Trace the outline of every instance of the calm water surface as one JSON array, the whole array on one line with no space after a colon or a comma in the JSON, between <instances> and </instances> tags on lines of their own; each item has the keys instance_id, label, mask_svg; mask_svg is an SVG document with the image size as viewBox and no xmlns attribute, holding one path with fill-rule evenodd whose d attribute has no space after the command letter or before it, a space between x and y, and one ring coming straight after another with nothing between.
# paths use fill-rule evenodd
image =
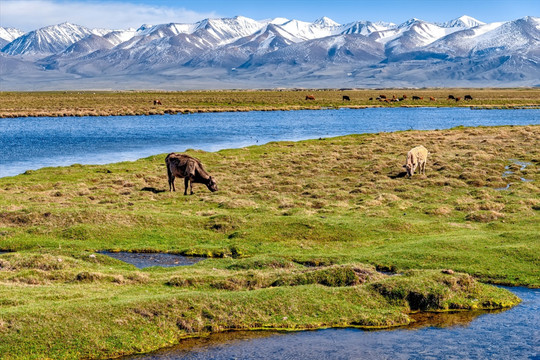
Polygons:
<instances>
[{"instance_id":1,"label":"calm water surface","mask_svg":"<svg viewBox=\"0 0 540 360\"><path fill-rule=\"evenodd\" d=\"M424 325L394 330L378 331L366 331L355 329L332 329L291 333L236 333L223 334L205 339L187 340L181 346L147 355L130 357L125 359L136 360L209 359L388 359L396 360L407 359L540 359L540 289L508 288L523 300L521 304L509 310L497 313L488 313L474 317L475 313L465 312L453 316L447 315L427 321Z\"/></svg>"},{"instance_id":2,"label":"calm water surface","mask_svg":"<svg viewBox=\"0 0 540 360\"><path fill-rule=\"evenodd\" d=\"M200 261L206 259L202 257L189 257L176 254L162 253L141 253L119 252L114 252L102 251L100 253L122 261L131 264L140 269L154 266L163 267L172 267L193 265Z\"/></svg>"},{"instance_id":3,"label":"calm water surface","mask_svg":"<svg viewBox=\"0 0 540 360\"><path fill-rule=\"evenodd\" d=\"M343 135L355 133L368 133L414 129L420 130L433 129L444 129L460 125L468 126L519 125L540 124L540 109L514 110L471 110L466 108L376 108L375 109L253 112L207 113L182 115L99 117L71 117L53 118L49 117L0 119L0 177L17 175L27 170L50 166L67 166L75 163L86 164L101 164L136 159L152 155L195 148L209 151L246 146L281 140L296 140Z\"/></svg>"}]
</instances>

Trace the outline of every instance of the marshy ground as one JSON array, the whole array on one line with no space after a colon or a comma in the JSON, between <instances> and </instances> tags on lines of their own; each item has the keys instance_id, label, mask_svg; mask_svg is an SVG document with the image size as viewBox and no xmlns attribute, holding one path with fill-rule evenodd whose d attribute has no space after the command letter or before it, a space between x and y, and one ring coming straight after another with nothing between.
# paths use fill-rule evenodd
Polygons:
<instances>
[{"instance_id":1,"label":"marshy ground","mask_svg":"<svg viewBox=\"0 0 540 360\"><path fill-rule=\"evenodd\" d=\"M524 88L522 89L394 89L372 90L288 90L250 91L246 90L230 91L145 92L131 91L105 92L101 91L29 92L0 92L0 117L43 116L97 116L120 115L148 115L205 112L242 111L253 111L319 109L347 107L352 108L375 107L407 107L422 106L445 107L502 108L540 107L540 88ZM380 95L384 95L389 99L407 96L405 101L388 103L375 100ZM448 99L449 94L462 99L458 101ZM471 95L474 100L464 101L465 95ZM306 95L313 95L316 100L306 100ZM154 101L159 99L163 105L154 105ZM349 96L350 101L343 101L343 95ZM412 100L413 96L418 96L421 100Z\"/></svg>"},{"instance_id":2,"label":"marshy ground","mask_svg":"<svg viewBox=\"0 0 540 360\"><path fill-rule=\"evenodd\" d=\"M0 179L0 249L13 251L0 255L0 352L10 358L99 358L152 350L178 342L180 338L231 329L301 329L335 326L392 327L410 322L410 311L492 308L511 306L520 301L509 292L483 283L539 287L540 126L505 126L355 135L297 142L273 142L265 145L210 153L194 150L186 151L202 161L207 171L217 179L220 191L211 194L203 185L195 185L193 197L169 192L163 154L136 161L97 166L76 165L60 168L46 168ZM156 251L208 257L189 267L140 269L95 252L102 250L144 252ZM421 143L430 151L425 176L404 177L405 152ZM380 270L400 273L393 277Z\"/></svg>"}]
</instances>

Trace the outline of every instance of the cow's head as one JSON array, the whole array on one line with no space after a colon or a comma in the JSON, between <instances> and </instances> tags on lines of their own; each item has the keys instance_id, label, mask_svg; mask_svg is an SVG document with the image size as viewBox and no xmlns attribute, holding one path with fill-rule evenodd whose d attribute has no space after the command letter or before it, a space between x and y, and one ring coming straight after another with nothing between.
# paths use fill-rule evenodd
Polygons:
<instances>
[{"instance_id":1,"label":"cow's head","mask_svg":"<svg viewBox=\"0 0 540 360\"><path fill-rule=\"evenodd\" d=\"M408 163L402 166L406 169L407 175L407 176L411 177L413 174L415 170L415 165L412 163Z\"/></svg>"},{"instance_id":2,"label":"cow's head","mask_svg":"<svg viewBox=\"0 0 540 360\"><path fill-rule=\"evenodd\" d=\"M207 185L208 189L213 192L218 191L218 189L216 181L210 175L209 180L209 181Z\"/></svg>"}]
</instances>

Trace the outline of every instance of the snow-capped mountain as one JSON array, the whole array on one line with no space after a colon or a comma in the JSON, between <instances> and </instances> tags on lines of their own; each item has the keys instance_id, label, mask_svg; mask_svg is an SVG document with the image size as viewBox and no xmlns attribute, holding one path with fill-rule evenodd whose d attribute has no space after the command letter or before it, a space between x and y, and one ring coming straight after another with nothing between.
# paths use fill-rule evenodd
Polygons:
<instances>
[{"instance_id":1,"label":"snow-capped mountain","mask_svg":"<svg viewBox=\"0 0 540 360\"><path fill-rule=\"evenodd\" d=\"M465 15L440 24L413 18L400 24L360 20L342 25L325 16L311 22L282 18L267 19L259 21L240 16L218 19L207 19L191 24L172 23L152 25L145 24L136 29L92 29L68 23L49 26L26 33L15 29L0 28L0 45L5 42L0 54L0 89L22 89L32 80L32 89L77 88L83 87L188 89L193 88L262 87L310 86L315 87L436 86L540 86L540 18L531 16L511 21L487 24Z\"/></svg>"},{"instance_id":2,"label":"snow-capped mountain","mask_svg":"<svg viewBox=\"0 0 540 360\"><path fill-rule=\"evenodd\" d=\"M93 29L89 29L85 27L68 23L49 26L30 32L19 37L4 47L1 52L11 55L40 55L57 53L64 50L74 43L92 34L102 36L107 34L111 30Z\"/></svg>"},{"instance_id":3,"label":"snow-capped mountain","mask_svg":"<svg viewBox=\"0 0 540 360\"><path fill-rule=\"evenodd\" d=\"M17 38L25 34L24 33L24 32L18 29L14 28L8 28L0 27L0 48L2 48L3 47Z\"/></svg>"}]
</instances>

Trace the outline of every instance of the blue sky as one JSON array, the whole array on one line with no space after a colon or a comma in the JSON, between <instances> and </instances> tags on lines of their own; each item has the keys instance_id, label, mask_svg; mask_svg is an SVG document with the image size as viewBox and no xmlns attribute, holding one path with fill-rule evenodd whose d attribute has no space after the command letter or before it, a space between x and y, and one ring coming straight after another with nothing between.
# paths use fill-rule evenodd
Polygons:
<instances>
[{"instance_id":1,"label":"blue sky","mask_svg":"<svg viewBox=\"0 0 540 360\"><path fill-rule=\"evenodd\" d=\"M433 22L441 22L453 19L465 14L485 22L490 22L512 20L529 15L540 16L540 0L358 0L332 0L328 1L312 0L272 0L268 1L246 0L209 0L187 1L155 0L151 1L131 0L100 1L66 0L0 0L0 26L18 28L27 31L41 27L66 21L90 27L118 28L137 27L144 23L195 22L208 17L230 17L241 15L258 20L267 18L282 17L307 21L312 21L322 16L326 16L340 23L345 23L357 20L386 21L400 23L414 17Z\"/></svg>"}]
</instances>

